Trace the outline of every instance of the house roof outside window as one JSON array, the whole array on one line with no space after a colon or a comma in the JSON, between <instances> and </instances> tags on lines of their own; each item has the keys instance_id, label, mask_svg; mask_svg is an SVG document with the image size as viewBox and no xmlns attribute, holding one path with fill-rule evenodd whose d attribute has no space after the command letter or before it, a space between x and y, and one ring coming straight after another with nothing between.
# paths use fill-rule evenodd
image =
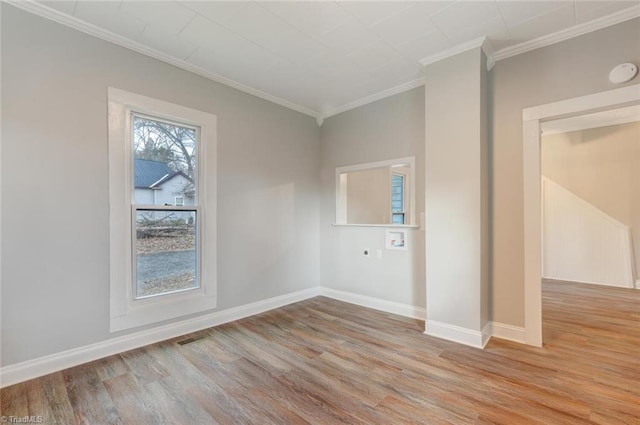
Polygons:
<instances>
[{"instance_id":1,"label":"house roof outside window","mask_svg":"<svg viewBox=\"0 0 640 425\"><path fill-rule=\"evenodd\" d=\"M142 159L135 159L135 179L134 177L135 188L145 188L150 189L161 180L165 180L174 173L165 162Z\"/></svg>"}]
</instances>

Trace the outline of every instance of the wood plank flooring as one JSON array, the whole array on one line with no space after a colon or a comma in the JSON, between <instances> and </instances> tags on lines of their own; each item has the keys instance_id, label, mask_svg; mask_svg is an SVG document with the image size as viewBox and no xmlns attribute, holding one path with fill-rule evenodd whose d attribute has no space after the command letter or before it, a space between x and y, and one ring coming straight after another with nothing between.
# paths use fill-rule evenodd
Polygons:
<instances>
[{"instance_id":1,"label":"wood plank flooring","mask_svg":"<svg viewBox=\"0 0 640 425\"><path fill-rule=\"evenodd\" d=\"M544 348L535 348L493 338L484 351L424 336L422 322L319 297L260 315L86 364L1 390L2 416L42 416L44 424L420 424L640 424L640 291L547 281L543 286Z\"/></svg>"}]
</instances>

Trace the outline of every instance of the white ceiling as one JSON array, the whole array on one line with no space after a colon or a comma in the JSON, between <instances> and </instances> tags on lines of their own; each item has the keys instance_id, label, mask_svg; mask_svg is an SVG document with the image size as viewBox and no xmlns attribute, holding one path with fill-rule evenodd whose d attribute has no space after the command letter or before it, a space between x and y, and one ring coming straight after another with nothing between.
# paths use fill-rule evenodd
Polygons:
<instances>
[{"instance_id":1,"label":"white ceiling","mask_svg":"<svg viewBox=\"0 0 640 425\"><path fill-rule=\"evenodd\" d=\"M418 85L423 77L421 64L455 50L457 46L487 36L495 52L514 50L514 46L558 32L588 26L591 21L598 20L596 28L617 22L611 17L622 16L619 21L638 15L639 1L593 1L589 0L551 1L409 1L349 2L345 1L299 2L290 1L276 2L248 1L224 2L202 1L123 1L45 1L16 4L24 8L204 75L316 117L326 117L384 94Z\"/></svg>"}]
</instances>

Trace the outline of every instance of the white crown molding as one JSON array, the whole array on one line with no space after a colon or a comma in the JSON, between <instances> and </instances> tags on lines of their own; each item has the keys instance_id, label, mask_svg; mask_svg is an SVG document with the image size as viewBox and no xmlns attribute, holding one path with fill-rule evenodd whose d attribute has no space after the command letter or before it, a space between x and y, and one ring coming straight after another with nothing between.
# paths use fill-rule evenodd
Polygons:
<instances>
[{"instance_id":1,"label":"white crown molding","mask_svg":"<svg viewBox=\"0 0 640 425\"><path fill-rule=\"evenodd\" d=\"M564 30L499 50L494 51L487 37L480 37L465 43L457 45L449 49L419 60L422 67L475 48L481 47L487 57L487 70L491 70L495 65L496 61L501 60L560 42L632 19L640 17L640 5L638 5ZM408 90L424 84L425 79L418 79L366 97L361 99L324 112L321 117L326 118Z\"/></svg>"},{"instance_id":2,"label":"white crown molding","mask_svg":"<svg viewBox=\"0 0 640 425\"><path fill-rule=\"evenodd\" d=\"M370 103L416 88L425 84L425 78L419 78L382 91L343 105L338 107L323 111L322 118L324 119Z\"/></svg>"},{"instance_id":3,"label":"white crown molding","mask_svg":"<svg viewBox=\"0 0 640 425\"><path fill-rule=\"evenodd\" d=\"M490 71L495 63L493 50L489 41L486 37L483 36L464 43L459 44L448 49L422 59L418 61L422 66L426 66L442 60L478 47L482 48L487 57L487 67Z\"/></svg>"},{"instance_id":4,"label":"white crown molding","mask_svg":"<svg viewBox=\"0 0 640 425\"><path fill-rule=\"evenodd\" d=\"M494 55L496 61L501 60L560 42L588 33L632 19L640 17L640 4L609 15L590 21L538 38L499 50Z\"/></svg>"},{"instance_id":5,"label":"white crown molding","mask_svg":"<svg viewBox=\"0 0 640 425\"><path fill-rule=\"evenodd\" d=\"M487 71L491 71L493 67L494 67L496 62L495 57L495 52L491 43L489 39L485 37L485 39L481 46L487 58L486 67L487 67Z\"/></svg>"},{"instance_id":6,"label":"white crown molding","mask_svg":"<svg viewBox=\"0 0 640 425\"><path fill-rule=\"evenodd\" d=\"M7 3L26 11L113 43L225 85L315 118L319 127L325 119L338 114L412 89L425 84L424 78L416 79L331 109L320 112L313 110L211 72L171 56L68 15L32 0L2 0ZM485 36L460 44L440 53L427 57L418 62L425 66L474 48L481 47L487 56L487 69L491 71L496 61L524 53L632 19L640 17L640 5L639 5L543 37L499 50L494 52Z\"/></svg>"},{"instance_id":7,"label":"white crown molding","mask_svg":"<svg viewBox=\"0 0 640 425\"><path fill-rule=\"evenodd\" d=\"M319 113L308 108L259 90L206 70L182 60L175 58L137 42L71 16L32 0L3 0L7 3L18 8L77 30L161 61L241 91L287 108L315 118L321 117Z\"/></svg>"},{"instance_id":8,"label":"white crown molding","mask_svg":"<svg viewBox=\"0 0 640 425\"><path fill-rule=\"evenodd\" d=\"M382 91L343 105L324 111L321 116L324 119L373 102L407 91L425 84L425 78L419 78ZM475 48L481 47L487 57L487 70L491 70L495 64L494 54L490 43L487 37L481 37L465 43L463 43L440 53L430 56L419 61L422 66L425 66L455 55ZM322 125L322 120L320 120L318 125Z\"/></svg>"}]
</instances>

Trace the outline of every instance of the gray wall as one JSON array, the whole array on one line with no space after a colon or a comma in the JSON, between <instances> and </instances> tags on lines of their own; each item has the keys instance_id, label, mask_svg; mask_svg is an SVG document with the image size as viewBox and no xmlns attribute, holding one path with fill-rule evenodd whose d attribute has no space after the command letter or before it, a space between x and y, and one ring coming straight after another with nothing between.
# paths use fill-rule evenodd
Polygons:
<instances>
[{"instance_id":1,"label":"gray wall","mask_svg":"<svg viewBox=\"0 0 640 425\"><path fill-rule=\"evenodd\" d=\"M383 228L331 227L335 217L334 168L340 166L412 155L416 157L417 206L424 205L424 91L421 87L327 119L320 130L313 119L168 65L26 13L3 3L2 8L2 317L2 365L6 365L110 338L108 327L108 198L106 86L112 86L213 113L218 116L219 227L219 308L226 308L321 284L328 287L422 307L425 303L424 231L409 230L410 251L385 251L382 259L362 257L362 248L383 248ZM630 61L640 64L640 19L634 20L498 62L490 74L489 94L492 99L490 134L492 253L492 321L518 326L524 325L522 166L522 108L619 87L608 83L607 74L617 64Z\"/></svg>"},{"instance_id":2,"label":"gray wall","mask_svg":"<svg viewBox=\"0 0 640 425\"><path fill-rule=\"evenodd\" d=\"M362 224L386 224L390 223L391 199L391 173L390 168L386 167L351 172L347 173L347 223Z\"/></svg>"},{"instance_id":3,"label":"gray wall","mask_svg":"<svg viewBox=\"0 0 640 425\"><path fill-rule=\"evenodd\" d=\"M608 74L612 68L621 63L628 62L640 63L640 18L626 22L520 55L498 61L492 72L492 122L490 132L492 136L491 156L492 172L492 276L492 320L516 326L524 326L524 259L522 109L621 87L608 82ZM640 78L636 78L627 84L639 84Z\"/></svg>"},{"instance_id":4,"label":"gray wall","mask_svg":"<svg viewBox=\"0 0 640 425\"><path fill-rule=\"evenodd\" d=\"M112 86L218 115L218 307L227 308L319 285L318 251L319 131L314 119L19 10L3 3L2 8L2 266L2 366L109 339L109 227L107 132L107 86Z\"/></svg>"},{"instance_id":5,"label":"gray wall","mask_svg":"<svg viewBox=\"0 0 640 425\"><path fill-rule=\"evenodd\" d=\"M362 251L366 248L373 249L384 249L384 228L369 227L331 226L335 221L335 167L344 166L410 156L415 156L416 162L415 174L417 215L421 212L424 204L424 88L420 87L326 119L321 131L321 176L320 243L321 284L326 287L420 307L425 307L424 262L424 232L415 228L408 231L409 247L407 251L383 250L383 258L379 259L374 255L365 258Z\"/></svg>"}]
</instances>

